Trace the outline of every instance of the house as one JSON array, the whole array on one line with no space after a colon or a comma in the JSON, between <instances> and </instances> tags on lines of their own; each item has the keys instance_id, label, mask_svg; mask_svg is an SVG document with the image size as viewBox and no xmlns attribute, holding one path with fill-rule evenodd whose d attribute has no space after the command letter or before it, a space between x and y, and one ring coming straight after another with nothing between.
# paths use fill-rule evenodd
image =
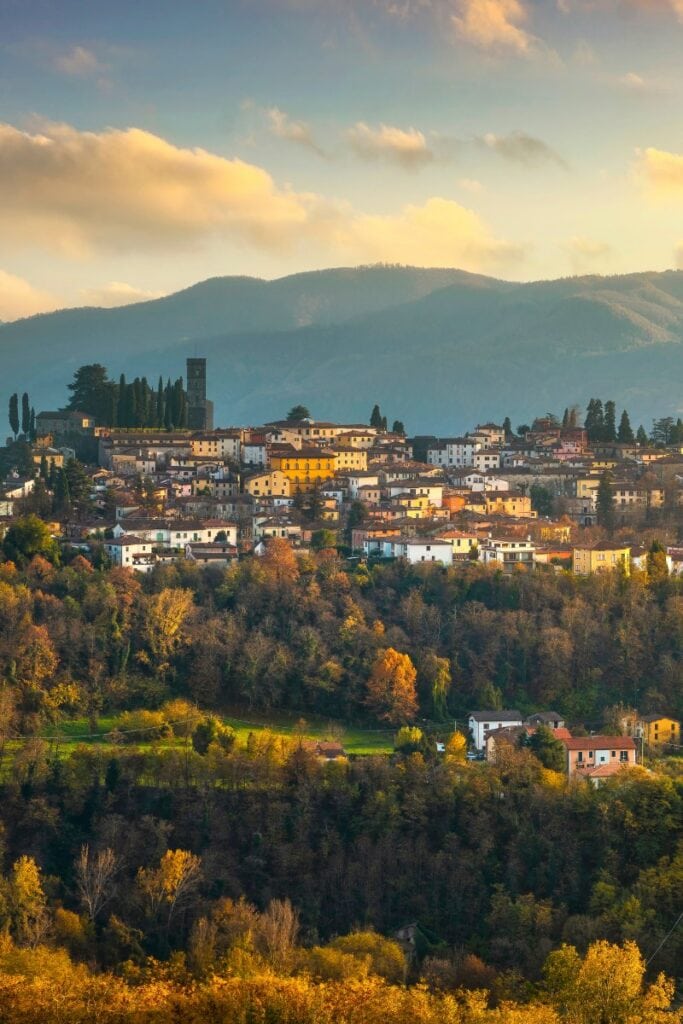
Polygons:
<instances>
[{"instance_id":1,"label":"house","mask_svg":"<svg viewBox=\"0 0 683 1024\"><path fill-rule=\"evenodd\" d=\"M638 717L635 727L635 735L643 740L644 744L651 748L657 748L667 744L680 744L680 721L660 714L651 714Z\"/></svg>"},{"instance_id":2,"label":"house","mask_svg":"<svg viewBox=\"0 0 683 1024\"><path fill-rule=\"evenodd\" d=\"M238 547L225 543L188 543L185 548L185 558L203 567L213 567L224 568L238 559Z\"/></svg>"},{"instance_id":3,"label":"house","mask_svg":"<svg viewBox=\"0 0 683 1024\"><path fill-rule=\"evenodd\" d=\"M610 571L616 569L621 569L628 575L630 571L630 564L631 554L629 545L622 545L609 541L601 541L591 545L573 547L573 572L578 575L591 575L595 573Z\"/></svg>"},{"instance_id":4,"label":"house","mask_svg":"<svg viewBox=\"0 0 683 1024\"><path fill-rule=\"evenodd\" d=\"M243 491L255 497L270 496L281 496L288 497L290 493L290 484L288 478L279 470L272 469L243 475L242 481Z\"/></svg>"},{"instance_id":5,"label":"house","mask_svg":"<svg viewBox=\"0 0 683 1024\"><path fill-rule=\"evenodd\" d=\"M483 752L485 748L485 741L489 731L510 727L523 726L523 718L518 710L485 710L470 713L468 720L468 727L472 736L473 743L477 751Z\"/></svg>"},{"instance_id":6,"label":"house","mask_svg":"<svg viewBox=\"0 0 683 1024\"><path fill-rule=\"evenodd\" d=\"M502 743L511 746L517 746L522 736L530 735L535 730L529 728L525 725L519 726L507 726L490 730L486 735L484 742L485 759L487 762L494 763L496 758L496 751Z\"/></svg>"},{"instance_id":7,"label":"house","mask_svg":"<svg viewBox=\"0 0 683 1024\"><path fill-rule=\"evenodd\" d=\"M565 738L560 739L566 750L566 770L569 777L585 775L587 777L594 769L612 766L631 766L636 764L636 743L632 737L624 736L615 736L593 735L594 736ZM596 778L604 778L608 775L604 772Z\"/></svg>"},{"instance_id":8,"label":"house","mask_svg":"<svg viewBox=\"0 0 683 1024\"><path fill-rule=\"evenodd\" d=\"M151 542L132 534L125 534L104 541L104 549L114 565L134 569L141 572L150 572L154 567L156 560Z\"/></svg>"},{"instance_id":9,"label":"house","mask_svg":"<svg viewBox=\"0 0 683 1024\"><path fill-rule=\"evenodd\" d=\"M451 565L453 560L453 550L450 542L438 540L434 538L410 538L406 539L399 539L392 542L395 557L403 557L411 564L418 564L422 562L437 562L447 566Z\"/></svg>"},{"instance_id":10,"label":"house","mask_svg":"<svg viewBox=\"0 0 683 1024\"><path fill-rule=\"evenodd\" d=\"M525 724L529 726L536 727L542 725L553 730L564 729L566 723L560 714L554 711L548 711L546 712L539 712L531 715L525 720Z\"/></svg>"},{"instance_id":11,"label":"house","mask_svg":"<svg viewBox=\"0 0 683 1024\"><path fill-rule=\"evenodd\" d=\"M515 537L503 538L494 538L490 536L479 545L480 557L484 564L498 566L503 572L510 573L520 567L533 568L534 563L535 545L528 539L523 539Z\"/></svg>"},{"instance_id":12,"label":"house","mask_svg":"<svg viewBox=\"0 0 683 1024\"><path fill-rule=\"evenodd\" d=\"M95 418L89 414L72 410L62 410L58 411L41 411L36 417L36 432L39 436L46 435L57 435L71 433L85 435L93 431L96 424Z\"/></svg>"},{"instance_id":13,"label":"house","mask_svg":"<svg viewBox=\"0 0 683 1024\"><path fill-rule=\"evenodd\" d=\"M469 559L472 555L473 550L477 548L478 542L475 532L465 532L451 528L439 532L436 539L446 541L451 544L454 560L462 560Z\"/></svg>"}]
</instances>

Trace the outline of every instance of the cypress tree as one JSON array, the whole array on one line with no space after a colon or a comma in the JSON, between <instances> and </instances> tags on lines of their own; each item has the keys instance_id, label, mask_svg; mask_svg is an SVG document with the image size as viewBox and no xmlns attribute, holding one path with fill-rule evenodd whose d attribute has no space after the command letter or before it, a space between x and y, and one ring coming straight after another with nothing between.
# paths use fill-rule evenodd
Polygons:
<instances>
[{"instance_id":1,"label":"cypress tree","mask_svg":"<svg viewBox=\"0 0 683 1024\"><path fill-rule=\"evenodd\" d=\"M164 388L161 374L158 381L156 407L156 426L160 428L164 426L165 403L164 400Z\"/></svg>"},{"instance_id":2,"label":"cypress tree","mask_svg":"<svg viewBox=\"0 0 683 1024\"><path fill-rule=\"evenodd\" d=\"M375 404L372 410L370 421L370 426L380 430L382 423L382 418L380 408L378 404Z\"/></svg>"},{"instance_id":3,"label":"cypress tree","mask_svg":"<svg viewBox=\"0 0 683 1024\"><path fill-rule=\"evenodd\" d=\"M617 436L616 429L616 409L614 401L606 401L604 408L604 414L603 435L602 440L609 442L616 441Z\"/></svg>"},{"instance_id":4,"label":"cypress tree","mask_svg":"<svg viewBox=\"0 0 683 1024\"><path fill-rule=\"evenodd\" d=\"M625 408L622 413L617 436L620 443L633 443L634 439L634 436L627 410Z\"/></svg>"},{"instance_id":5,"label":"cypress tree","mask_svg":"<svg viewBox=\"0 0 683 1024\"><path fill-rule=\"evenodd\" d=\"M610 532L614 529L615 521L615 506L612 485L612 478L610 472L606 471L602 475L597 492L597 520L599 525L602 526Z\"/></svg>"},{"instance_id":6,"label":"cypress tree","mask_svg":"<svg viewBox=\"0 0 683 1024\"><path fill-rule=\"evenodd\" d=\"M36 422L35 409L31 406L30 415L30 436L32 441L35 441L36 437Z\"/></svg>"},{"instance_id":7,"label":"cypress tree","mask_svg":"<svg viewBox=\"0 0 683 1024\"><path fill-rule=\"evenodd\" d=\"M17 392L9 397L9 423L13 434L16 440L16 438L19 432L19 425L18 398Z\"/></svg>"},{"instance_id":8,"label":"cypress tree","mask_svg":"<svg viewBox=\"0 0 683 1024\"><path fill-rule=\"evenodd\" d=\"M28 393L24 392L22 396L21 428L23 435L28 438L30 431L30 406Z\"/></svg>"},{"instance_id":9,"label":"cypress tree","mask_svg":"<svg viewBox=\"0 0 683 1024\"><path fill-rule=\"evenodd\" d=\"M117 399L117 424L121 427L126 426L126 402L127 388L125 374L121 373L119 380Z\"/></svg>"}]
</instances>

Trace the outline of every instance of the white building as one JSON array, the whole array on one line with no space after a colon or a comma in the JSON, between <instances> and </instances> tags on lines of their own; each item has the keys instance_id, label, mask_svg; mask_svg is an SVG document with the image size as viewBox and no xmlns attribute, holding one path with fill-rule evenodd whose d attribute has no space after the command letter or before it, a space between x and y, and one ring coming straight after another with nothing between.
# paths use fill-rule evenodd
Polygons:
<instances>
[{"instance_id":1,"label":"white building","mask_svg":"<svg viewBox=\"0 0 683 1024\"><path fill-rule=\"evenodd\" d=\"M533 569L535 550L535 546L529 539L511 538L494 538L490 537L479 544L480 558L484 564L496 565L506 572L512 572L516 567L523 566Z\"/></svg>"},{"instance_id":2,"label":"white building","mask_svg":"<svg viewBox=\"0 0 683 1024\"><path fill-rule=\"evenodd\" d=\"M474 454L484 446L482 441L469 437L453 437L439 440L436 444L427 449L427 462L433 465L448 467L464 467L473 465Z\"/></svg>"},{"instance_id":3,"label":"white building","mask_svg":"<svg viewBox=\"0 0 683 1024\"><path fill-rule=\"evenodd\" d=\"M115 566L130 568L142 572L150 572L153 568L156 561L151 542L134 535L124 534L115 538L109 539L104 542L105 551Z\"/></svg>"},{"instance_id":4,"label":"white building","mask_svg":"<svg viewBox=\"0 0 683 1024\"><path fill-rule=\"evenodd\" d=\"M523 725L523 718L518 710L485 710L471 713L468 719L468 727L471 733L475 748L480 752L484 752L487 734L493 730Z\"/></svg>"}]
</instances>

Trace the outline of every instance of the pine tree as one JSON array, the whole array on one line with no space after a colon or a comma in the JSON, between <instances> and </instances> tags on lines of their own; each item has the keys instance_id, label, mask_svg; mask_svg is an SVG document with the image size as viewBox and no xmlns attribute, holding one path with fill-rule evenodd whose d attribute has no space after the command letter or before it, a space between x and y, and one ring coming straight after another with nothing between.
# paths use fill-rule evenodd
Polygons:
<instances>
[{"instance_id":1,"label":"pine tree","mask_svg":"<svg viewBox=\"0 0 683 1024\"><path fill-rule=\"evenodd\" d=\"M28 393L24 392L22 396L21 427L22 434L27 438L28 438L30 431L30 406Z\"/></svg>"},{"instance_id":2,"label":"pine tree","mask_svg":"<svg viewBox=\"0 0 683 1024\"><path fill-rule=\"evenodd\" d=\"M165 391L165 412L164 425L167 430L173 430L174 425L173 418L172 395L172 391L170 378L168 378Z\"/></svg>"},{"instance_id":3,"label":"pine tree","mask_svg":"<svg viewBox=\"0 0 683 1024\"><path fill-rule=\"evenodd\" d=\"M403 422L399 420L394 420L392 427L392 433L397 434L401 436L405 436L405 428Z\"/></svg>"},{"instance_id":4,"label":"pine tree","mask_svg":"<svg viewBox=\"0 0 683 1024\"><path fill-rule=\"evenodd\" d=\"M647 446L649 442L648 436L642 424L638 428L636 435L636 440L639 445L643 446Z\"/></svg>"},{"instance_id":5,"label":"pine tree","mask_svg":"<svg viewBox=\"0 0 683 1024\"><path fill-rule=\"evenodd\" d=\"M632 430L628 413L626 409L624 409L621 416L617 437L620 443L633 443L634 439L634 435Z\"/></svg>"},{"instance_id":6,"label":"pine tree","mask_svg":"<svg viewBox=\"0 0 683 1024\"><path fill-rule=\"evenodd\" d=\"M587 432L589 441L602 441L604 425L604 418L602 400L591 398L587 408L587 413L584 425Z\"/></svg>"},{"instance_id":7,"label":"pine tree","mask_svg":"<svg viewBox=\"0 0 683 1024\"><path fill-rule=\"evenodd\" d=\"M65 470L60 468L57 472L54 490L54 510L57 515L65 515L69 514L71 505L71 500L68 480Z\"/></svg>"},{"instance_id":8,"label":"pine tree","mask_svg":"<svg viewBox=\"0 0 683 1024\"><path fill-rule=\"evenodd\" d=\"M15 440L19 432L19 427L18 396L16 392L9 398L9 423Z\"/></svg>"},{"instance_id":9,"label":"pine tree","mask_svg":"<svg viewBox=\"0 0 683 1024\"><path fill-rule=\"evenodd\" d=\"M562 420L562 429L565 430L569 427L569 409L565 408Z\"/></svg>"},{"instance_id":10,"label":"pine tree","mask_svg":"<svg viewBox=\"0 0 683 1024\"><path fill-rule=\"evenodd\" d=\"M380 408L378 404L375 404L372 410L370 421L370 426L375 428L380 431L382 423L382 418Z\"/></svg>"},{"instance_id":11,"label":"pine tree","mask_svg":"<svg viewBox=\"0 0 683 1024\"><path fill-rule=\"evenodd\" d=\"M31 441L36 441L36 418L35 411L34 407L31 407L30 414L30 428L29 430Z\"/></svg>"},{"instance_id":12,"label":"pine tree","mask_svg":"<svg viewBox=\"0 0 683 1024\"><path fill-rule=\"evenodd\" d=\"M505 435L506 440L512 438L513 432L510 417L506 416L503 423L503 428Z\"/></svg>"},{"instance_id":13,"label":"pine tree","mask_svg":"<svg viewBox=\"0 0 683 1024\"><path fill-rule=\"evenodd\" d=\"M381 428L382 432L386 433L387 431L387 418L386 416L382 416L381 421Z\"/></svg>"}]
</instances>

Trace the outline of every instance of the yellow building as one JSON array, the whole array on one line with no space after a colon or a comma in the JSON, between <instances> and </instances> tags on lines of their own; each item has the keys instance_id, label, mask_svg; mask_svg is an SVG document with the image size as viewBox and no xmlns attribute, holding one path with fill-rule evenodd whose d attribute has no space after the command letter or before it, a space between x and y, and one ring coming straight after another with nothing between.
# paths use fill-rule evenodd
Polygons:
<instances>
[{"instance_id":1,"label":"yellow building","mask_svg":"<svg viewBox=\"0 0 683 1024\"><path fill-rule=\"evenodd\" d=\"M680 744L680 724L677 720L657 714L652 714L639 717L636 727L636 734L642 738L645 745L651 747L656 747L668 744Z\"/></svg>"},{"instance_id":2,"label":"yellow building","mask_svg":"<svg viewBox=\"0 0 683 1024\"><path fill-rule=\"evenodd\" d=\"M483 496L485 503L485 511L487 515L495 514L514 517L527 518L537 518L537 513L531 509L531 498L518 492L511 492L499 491L497 492L484 492Z\"/></svg>"},{"instance_id":3,"label":"yellow building","mask_svg":"<svg viewBox=\"0 0 683 1024\"><path fill-rule=\"evenodd\" d=\"M280 470L289 481L291 494L306 492L334 477L336 456L330 449L307 446L297 449L290 445L278 445L271 448L270 455L270 469Z\"/></svg>"},{"instance_id":4,"label":"yellow building","mask_svg":"<svg viewBox=\"0 0 683 1024\"><path fill-rule=\"evenodd\" d=\"M590 575L596 573L610 571L622 567L626 574L630 574L630 546L617 545L609 541L603 541L592 545L573 548L573 573L580 575Z\"/></svg>"},{"instance_id":5,"label":"yellow building","mask_svg":"<svg viewBox=\"0 0 683 1024\"><path fill-rule=\"evenodd\" d=\"M576 482L576 494L577 498L582 499L590 498L597 490L600 484L600 477L585 477L583 478L578 478Z\"/></svg>"},{"instance_id":6,"label":"yellow building","mask_svg":"<svg viewBox=\"0 0 683 1024\"><path fill-rule=\"evenodd\" d=\"M288 477L280 470L273 469L246 475L243 479L243 492L255 497L272 496L288 497L290 493L290 483Z\"/></svg>"},{"instance_id":7,"label":"yellow building","mask_svg":"<svg viewBox=\"0 0 683 1024\"><path fill-rule=\"evenodd\" d=\"M333 449L335 456L335 468L338 473L344 471L367 471L367 450L345 445L335 445Z\"/></svg>"},{"instance_id":8,"label":"yellow building","mask_svg":"<svg viewBox=\"0 0 683 1024\"><path fill-rule=\"evenodd\" d=\"M32 458L34 463L38 466L40 466L43 458L45 458L49 467L53 465L57 468L63 468L65 463L65 458L63 453L56 449L47 447L32 451Z\"/></svg>"}]
</instances>

